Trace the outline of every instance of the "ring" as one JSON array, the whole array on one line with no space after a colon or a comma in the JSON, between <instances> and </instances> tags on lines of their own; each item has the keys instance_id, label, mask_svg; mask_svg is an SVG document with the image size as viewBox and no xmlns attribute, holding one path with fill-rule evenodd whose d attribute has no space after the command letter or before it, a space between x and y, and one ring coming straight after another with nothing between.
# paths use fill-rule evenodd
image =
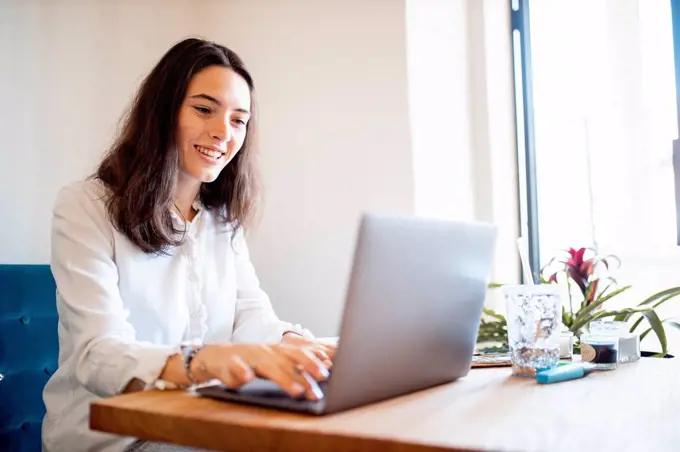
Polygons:
<instances>
[{"instance_id":1,"label":"ring","mask_svg":"<svg viewBox=\"0 0 680 452\"><path fill-rule=\"evenodd\" d=\"M302 374L304 371L304 366L300 364L298 364L295 366L295 370L298 374Z\"/></svg>"}]
</instances>

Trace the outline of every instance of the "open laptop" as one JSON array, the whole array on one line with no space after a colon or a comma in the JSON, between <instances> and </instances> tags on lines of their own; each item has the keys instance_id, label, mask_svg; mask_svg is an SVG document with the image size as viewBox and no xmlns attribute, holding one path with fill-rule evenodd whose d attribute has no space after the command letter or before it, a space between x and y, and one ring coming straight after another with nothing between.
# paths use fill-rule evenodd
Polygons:
<instances>
[{"instance_id":1,"label":"open laptop","mask_svg":"<svg viewBox=\"0 0 680 452\"><path fill-rule=\"evenodd\" d=\"M330 377L320 385L325 397L315 402L291 397L270 380L257 379L234 391L218 383L198 388L197 393L213 398L314 414L328 414L391 398L453 381L466 375L470 369L495 248L496 230L491 224L454 222L403 216L364 214L360 223L353 264L341 323L339 343Z\"/></svg>"}]
</instances>

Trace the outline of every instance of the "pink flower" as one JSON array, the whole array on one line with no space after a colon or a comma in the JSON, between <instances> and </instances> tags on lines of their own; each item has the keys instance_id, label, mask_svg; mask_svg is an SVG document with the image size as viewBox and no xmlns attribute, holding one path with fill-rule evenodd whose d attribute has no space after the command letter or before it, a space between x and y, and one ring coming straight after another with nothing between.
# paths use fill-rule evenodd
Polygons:
<instances>
[{"instance_id":1,"label":"pink flower","mask_svg":"<svg viewBox=\"0 0 680 452\"><path fill-rule=\"evenodd\" d=\"M572 279L579 287L584 297L586 296L589 278L593 275L595 265L593 259L583 260L586 248L581 248L577 250L570 248L569 251L570 257L565 263L569 275ZM589 303L593 299L596 287L596 284L592 289L589 295Z\"/></svg>"}]
</instances>

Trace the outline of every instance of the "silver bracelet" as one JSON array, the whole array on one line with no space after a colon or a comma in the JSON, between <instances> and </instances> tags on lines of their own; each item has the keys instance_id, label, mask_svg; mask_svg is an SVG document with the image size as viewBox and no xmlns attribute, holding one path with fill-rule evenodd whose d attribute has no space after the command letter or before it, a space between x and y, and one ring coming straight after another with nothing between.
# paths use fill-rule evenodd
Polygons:
<instances>
[{"instance_id":1,"label":"silver bracelet","mask_svg":"<svg viewBox=\"0 0 680 452\"><path fill-rule=\"evenodd\" d=\"M182 349L183 358L186 375L192 386L198 384L198 383L191 373L191 364L195 356L202 347L203 346L197 346L189 345L187 346L183 346Z\"/></svg>"}]
</instances>

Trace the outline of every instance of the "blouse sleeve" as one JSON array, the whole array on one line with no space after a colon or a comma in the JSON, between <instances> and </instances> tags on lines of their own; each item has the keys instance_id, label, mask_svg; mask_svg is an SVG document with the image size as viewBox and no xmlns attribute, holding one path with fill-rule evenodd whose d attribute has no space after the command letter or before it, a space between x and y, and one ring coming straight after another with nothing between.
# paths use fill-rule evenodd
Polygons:
<instances>
[{"instance_id":1,"label":"blouse sleeve","mask_svg":"<svg viewBox=\"0 0 680 452\"><path fill-rule=\"evenodd\" d=\"M124 307L118 287L118 270L113 258L113 229L103 203L96 199L96 195L82 186L68 186L60 191L54 206L51 239L51 267L57 286L57 306L62 330L60 334L69 335L73 346L60 351L64 358L74 369L75 378L91 392L100 396L108 396L120 393L133 378L141 379L148 387L157 379L170 355L179 352L179 346L166 346L137 341L134 328L127 320L128 313Z\"/></svg>"}]
</instances>

